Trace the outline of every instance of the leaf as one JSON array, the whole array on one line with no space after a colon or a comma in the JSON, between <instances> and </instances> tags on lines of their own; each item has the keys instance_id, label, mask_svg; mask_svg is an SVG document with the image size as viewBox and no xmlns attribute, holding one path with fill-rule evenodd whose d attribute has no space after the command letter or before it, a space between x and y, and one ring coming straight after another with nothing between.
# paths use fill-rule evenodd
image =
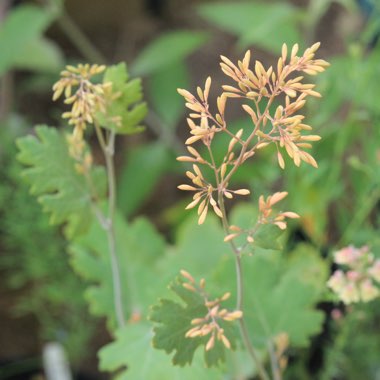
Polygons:
<instances>
[{"instance_id":1,"label":"leaf","mask_svg":"<svg viewBox=\"0 0 380 380\"><path fill-rule=\"evenodd\" d=\"M251 257L245 256L242 261L244 281L244 313L248 329L255 347L265 348L269 340L284 332L288 334L291 346L298 347L304 347L308 345L310 337L320 331L324 317L322 312L315 310L315 305L319 300L326 284L328 269L326 263L320 258L318 252L311 246L300 244L295 250L285 257L281 252L258 251ZM219 267L219 272L214 278L220 285L222 289L231 288L235 276L232 259L228 259Z\"/></svg>"},{"instance_id":2,"label":"leaf","mask_svg":"<svg viewBox=\"0 0 380 380\"><path fill-rule=\"evenodd\" d=\"M192 380L195 378L201 380L221 380L221 373L215 369L205 368L199 353L195 355L192 366L185 368L173 366L168 357L163 352L152 347L151 342L153 334L151 326L145 322L141 322L136 324L128 324L124 329L116 331L116 340L102 348L99 352L100 366L100 370L113 372L120 371L114 380L155 380L159 379L166 380Z\"/></svg>"},{"instance_id":3,"label":"leaf","mask_svg":"<svg viewBox=\"0 0 380 380\"><path fill-rule=\"evenodd\" d=\"M13 65L18 68L27 69L35 71L54 72L52 73L58 72L63 65L63 56L56 44L44 38L40 38L30 42L24 47L23 51L14 58Z\"/></svg>"},{"instance_id":4,"label":"leaf","mask_svg":"<svg viewBox=\"0 0 380 380\"><path fill-rule=\"evenodd\" d=\"M205 346L210 338L210 335L204 337L188 338L185 337L186 332L194 327L191 323L192 319L204 317L209 311L204 304L204 300L199 293L190 291L186 289L182 286L183 283L181 278L177 278L169 287L184 303L180 303L167 299L161 299L158 304L153 307L149 319L156 323L154 330L153 346L158 349L162 349L171 354L174 350L173 363L175 365L184 366L192 363L193 357L195 352L199 346ZM225 362L225 347L221 341L215 339L215 345L210 351L205 351L204 357L207 367L216 366L221 362ZM232 347L235 348L235 337L230 323L221 323L225 335L230 342Z\"/></svg>"},{"instance_id":5,"label":"leaf","mask_svg":"<svg viewBox=\"0 0 380 380\"><path fill-rule=\"evenodd\" d=\"M171 158L166 147L160 141L140 146L130 151L126 160L126 165L122 172L118 188L119 197L118 202L120 209L125 215L130 215L138 209L145 200L149 197L163 173L167 168L169 164L169 158Z\"/></svg>"},{"instance_id":6,"label":"leaf","mask_svg":"<svg viewBox=\"0 0 380 380\"><path fill-rule=\"evenodd\" d=\"M149 306L165 288L166 284L160 279L155 270L155 263L163 253L165 245L163 239L155 230L151 223L145 219L138 219L132 224L128 225L121 216L118 214L114 222L116 231L116 249L121 280L121 290L125 316L128 320L134 314L140 316L146 314ZM90 310L94 315L106 317L110 328L115 327L115 309L113 295L114 294L110 256L106 233L98 223L94 223L87 234L77 239L69 248L71 259L71 264L76 272L87 282L88 286L84 296L90 305ZM147 286L153 278L155 282L153 286Z\"/></svg>"},{"instance_id":7,"label":"leaf","mask_svg":"<svg viewBox=\"0 0 380 380\"><path fill-rule=\"evenodd\" d=\"M136 59L132 67L132 72L136 75L148 75L156 72L167 66L177 63L182 60L205 43L208 37L206 33L202 32L188 31L174 31L162 35L149 44L140 54Z\"/></svg>"},{"instance_id":8,"label":"leaf","mask_svg":"<svg viewBox=\"0 0 380 380\"><path fill-rule=\"evenodd\" d=\"M0 75L15 66L22 68L29 68L41 70L48 68L49 71L56 68L55 64L61 63L61 57L55 44L46 42L46 40L40 38L43 32L52 21L54 17L54 14L40 7L29 5L21 5L10 12L0 28L0 49L1 53L0 60ZM44 59L53 59L53 62L44 62ZM31 62L29 59L29 55L32 49Z\"/></svg>"},{"instance_id":9,"label":"leaf","mask_svg":"<svg viewBox=\"0 0 380 380\"><path fill-rule=\"evenodd\" d=\"M38 196L38 200L42 205L44 211L50 214L50 223L55 224L68 223L66 230L69 237L85 232L91 223L93 216L91 199L94 195L83 175L79 174L74 167L75 161L69 155L67 142L65 136L56 129L45 126L37 126L36 131L36 136L27 136L17 140L19 151L18 160L27 167L22 173L30 184L31 193ZM105 194L105 174L103 168L95 167L91 174L95 189L97 198L101 199Z\"/></svg>"},{"instance_id":10,"label":"leaf","mask_svg":"<svg viewBox=\"0 0 380 380\"><path fill-rule=\"evenodd\" d=\"M225 30L234 34L239 37L239 44L241 48L247 48L249 45L254 44L262 48L270 51L276 53L281 50L281 46L285 40L289 44L297 43L302 40L296 25L297 18L299 13L296 8L287 3L279 2L271 3L254 1L248 2L241 2L232 2L211 4L203 4L198 7L199 14L208 21Z\"/></svg>"},{"instance_id":11,"label":"leaf","mask_svg":"<svg viewBox=\"0 0 380 380\"><path fill-rule=\"evenodd\" d=\"M115 131L120 134L129 134L141 132L144 128L138 124L145 118L147 110L146 104L142 101L142 89L140 79L135 79L130 81L125 63L120 63L117 65L110 66L106 71L104 75L104 83L108 82L112 83L112 89L107 102L106 113L97 113L97 119L101 126Z\"/></svg>"},{"instance_id":12,"label":"leaf","mask_svg":"<svg viewBox=\"0 0 380 380\"><path fill-rule=\"evenodd\" d=\"M257 248L268 250L280 250L284 247L281 241L284 235L284 231L272 224L260 224L253 236L255 241L250 245L252 252L256 252ZM251 228L255 225L258 219L258 208L251 204L241 204L234 208L231 216L232 224L236 225L244 229ZM235 239L238 245L244 245L246 242L246 235Z\"/></svg>"},{"instance_id":13,"label":"leaf","mask_svg":"<svg viewBox=\"0 0 380 380\"><path fill-rule=\"evenodd\" d=\"M186 66L184 62L179 62L167 66L156 72L150 77L149 90L152 104L156 113L162 121L163 128L169 129L171 133L184 113L183 100L178 94L176 90L178 88L187 88L190 86L189 81L189 74Z\"/></svg>"},{"instance_id":14,"label":"leaf","mask_svg":"<svg viewBox=\"0 0 380 380\"><path fill-rule=\"evenodd\" d=\"M176 237L174 246L167 250L166 256L160 261L159 265L163 268L162 273L167 284L178 274L181 269L185 269L197 278L209 278L209 276L226 256L232 255L229 246L223 241L224 235L220 224L220 220L210 215L202 226L198 226L196 218L189 218L180 225Z\"/></svg>"}]
</instances>

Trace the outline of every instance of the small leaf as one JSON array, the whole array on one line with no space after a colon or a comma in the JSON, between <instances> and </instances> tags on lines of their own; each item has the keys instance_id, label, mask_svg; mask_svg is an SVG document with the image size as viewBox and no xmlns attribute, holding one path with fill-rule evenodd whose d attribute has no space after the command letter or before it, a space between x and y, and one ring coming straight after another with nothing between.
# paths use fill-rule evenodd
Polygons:
<instances>
[{"instance_id":1,"label":"small leaf","mask_svg":"<svg viewBox=\"0 0 380 380\"><path fill-rule=\"evenodd\" d=\"M165 66L177 63L205 43L207 39L207 34L202 32L188 31L177 31L168 33L162 35L145 47L136 60L132 68L132 72L136 75L148 75L160 70Z\"/></svg>"},{"instance_id":2,"label":"small leaf","mask_svg":"<svg viewBox=\"0 0 380 380\"><path fill-rule=\"evenodd\" d=\"M135 79L128 81L129 77L125 63L118 63L120 64L111 66L105 71L103 83L112 82L112 90L109 96L106 108L106 113L97 113L97 119L100 125L106 128L114 130L119 134L130 134L142 131L143 127L139 125L145 117L147 110L146 104L142 101L142 89L140 79Z\"/></svg>"},{"instance_id":3,"label":"small leaf","mask_svg":"<svg viewBox=\"0 0 380 380\"><path fill-rule=\"evenodd\" d=\"M271 224L264 224L260 225L256 233L253 235L254 239L254 245L261 248L265 249L274 250L278 250L282 249L282 245L277 239L285 232L275 225Z\"/></svg>"},{"instance_id":4,"label":"small leaf","mask_svg":"<svg viewBox=\"0 0 380 380\"><path fill-rule=\"evenodd\" d=\"M173 364L181 366L192 363L193 357L195 352L199 346L205 346L210 338L210 334L203 337L185 338L186 333L194 327L191 323L192 319L204 317L209 311L204 304L204 300L198 292L191 291L183 287L182 278L177 278L169 287L184 303L180 303L167 299L161 299L157 305L153 306L150 319L157 324L154 330L153 344L155 348L165 350L168 354L174 351ZM222 342L216 339L215 344L213 348L205 352L205 361L208 367L216 366L221 362L225 362L225 348ZM235 339L233 330L228 322L221 323L224 329L224 334L232 344L235 348Z\"/></svg>"}]
</instances>

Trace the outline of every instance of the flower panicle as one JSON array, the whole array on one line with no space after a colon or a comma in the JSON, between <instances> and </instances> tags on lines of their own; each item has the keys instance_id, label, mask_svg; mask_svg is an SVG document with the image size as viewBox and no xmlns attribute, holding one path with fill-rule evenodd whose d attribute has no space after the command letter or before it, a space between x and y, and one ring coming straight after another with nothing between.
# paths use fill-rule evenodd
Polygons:
<instances>
[{"instance_id":1,"label":"flower panicle","mask_svg":"<svg viewBox=\"0 0 380 380\"><path fill-rule=\"evenodd\" d=\"M183 278L183 282L182 286L189 291L200 294L204 301L204 305L207 310L205 315L191 320L191 328L186 332L185 337L188 338L196 338L208 336L209 337L205 346L205 350L209 352L219 340L227 349L231 349L231 344L229 340L226 336L223 327L221 326L221 322L233 322L243 317L243 313L239 310L229 311L220 304L230 298L231 294L228 292L217 298L210 300L208 295L205 291L206 282L202 278L198 285L193 277L187 271L181 270L181 274Z\"/></svg>"},{"instance_id":2,"label":"flower panicle","mask_svg":"<svg viewBox=\"0 0 380 380\"><path fill-rule=\"evenodd\" d=\"M228 182L239 166L253 156L259 150L271 144L276 145L278 165L284 170L285 162L284 153L291 158L297 167L303 162L317 168L318 164L315 159L307 150L312 148L312 144L320 139L319 135L312 133L312 127L306 123L302 110L309 96L321 97L315 89L315 84L305 82L305 75L315 75L324 71L329 65L325 60L314 58L320 44L316 43L300 54L297 43L290 48L284 43L277 65L266 67L258 59L251 64L251 51L247 51L242 59L235 64L228 58L222 55L220 66L223 73L236 83L232 85L222 85L223 92L217 97L216 105L217 113L211 113L209 98L212 81L210 77L207 78L203 88L197 87L195 94L185 89L178 89L178 93L184 97L186 106L190 111L187 121L189 129L189 135L185 143L189 154L178 157L178 161L191 163L197 166L200 172L202 164L215 171L215 185L196 173L191 175L192 185L181 185L179 189L194 191L193 201L187 206L187 210L198 205L199 224L204 223L210 205L216 214L221 217L223 208L218 202L220 195L229 199L235 194L247 195L248 191L244 190L232 191L228 189ZM227 102L232 98L243 101L242 108L251 119L253 129L242 128L237 132L228 130L226 119ZM221 165L216 165L212 152L211 145L218 133L227 134L230 139ZM290 213L284 213L275 221L280 229L286 228L285 218L295 217ZM208 155L193 147L200 142L207 148ZM273 111L271 106L276 98L280 103Z\"/></svg>"},{"instance_id":3,"label":"flower panicle","mask_svg":"<svg viewBox=\"0 0 380 380\"><path fill-rule=\"evenodd\" d=\"M63 95L65 99L64 102L72 108L68 111L63 113L62 116L64 119L68 119L68 123L74 126L74 130L73 134L77 140L81 140L87 124L93 124L96 117L97 112L105 112L106 104L105 97L105 93L110 91L111 83L93 83L92 78L104 72L106 68L104 65L98 65L80 64L77 66L68 66L61 73L61 79L53 85L53 100L55 101Z\"/></svg>"}]
</instances>

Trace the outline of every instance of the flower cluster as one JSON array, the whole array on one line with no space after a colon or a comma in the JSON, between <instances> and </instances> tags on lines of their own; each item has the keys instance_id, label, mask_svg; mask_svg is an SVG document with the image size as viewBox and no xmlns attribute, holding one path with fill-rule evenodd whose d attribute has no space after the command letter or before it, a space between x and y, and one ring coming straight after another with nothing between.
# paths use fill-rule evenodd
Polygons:
<instances>
[{"instance_id":1,"label":"flower cluster","mask_svg":"<svg viewBox=\"0 0 380 380\"><path fill-rule=\"evenodd\" d=\"M179 189L187 191L194 191L193 201L187 205L186 209L192 208L198 205L198 214L199 216L198 223L201 224L205 221L210 204L211 205L216 215L222 218L223 214L216 201L213 194L218 192L218 189L213 187L211 184L206 181L199 167L195 163L192 170L195 172L187 171L186 176L192 181L193 185L182 184L178 186ZM223 195L228 198L233 198L233 194L240 195L246 195L250 194L249 190L245 189L231 190L223 189Z\"/></svg>"},{"instance_id":2,"label":"flower cluster","mask_svg":"<svg viewBox=\"0 0 380 380\"><path fill-rule=\"evenodd\" d=\"M274 212L273 207L275 205L286 197L288 193L286 192L277 192L265 198L261 195L259 198L259 216L256 224L253 228L249 229L243 229L237 226L233 225L229 227L230 234L227 235L224 240L226 242L231 240L241 235L242 234L246 234L248 243L253 243L254 241L255 234L260 226L264 224L271 224L275 225L282 230L285 230L287 226L286 218L292 219L299 218L299 215L294 212L289 211L276 213Z\"/></svg>"},{"instance_id":3,"label":"flower cluster","mask_svg":"<svg viewBox=\"0 0 380 380\"><path fill-rule=\"evenodd\" d=\"M71 110L62 114L62 118L69 119L69 124L74 126L74 130L73 134L76 140L81 140L87 123L92 124L97 112L105 112L105 105L104 92L112 85L109 83L99 83L95 84L91 82L91 78L105 71L106 66L92 65L87 64L83 65L81 64L76 67L72 66L67 66L65 70L61 72L61 78L53 87L54 94L52 100L57 100L63 93L64 95L66 104L71 105Z\"/></svg>"},{"instance_id":4,"label":"flower cluster","mask_svg":"<svg viewBox=\"0 0 380 380\"><path fill-rule=\"evenodd\" d=\"M367 302L377 298L380 294L378 286L380 285L380 259L375 260L373 254L369 252L368 247L356 248L352 246L348 246L334 253L334 262L347 268L346 272L340 269L335 271L328 281L327 285L332 289L345 304L360 302Z\"/></svg>"},{"instance_id":5,"label":"flower cluster","mask_svg":"<svg viewBox=\"0 0 380 380\"><path fill-rule=\"evenodd\" d=\"M178 188L196 192L187 209L198 205L199 223L204 223L209 204L218 216L222 217L224 207L221 204L225 198L232 198L233 194L248 195L249 191L245 189L234 191L229 190L228 184L232 176L245 161L254 155L257 150L271 144L276 145L278 163L282 169L286 166L281 150L285 150L297 166L303 161L317 168L316 160L305 149L311 148L311 143L320 139L318 135L305 135L304 132L313 129L304 122L304 116L298 113L306 105L307 96L321 97L314 89L314 84L303 83L304 76L296 73L312 75L322 72L329 65L325 60L313 58L319 46L318 42L298 56L298 45L293 45L289 57L287 45L283 44L282 53L274 70L272 66L266 69L260 61L255 62L253 68L249 68L251 52L247 51L243 59L235 64L222 55L221 70L235 82L237 86L223 85L223 91L216 101L217 112L212 114L208 100L211 86L211 77L207 78L204 88L198 87L196 96L184 89L178 89L179 94L183 96L190 111L187 121L190 131L190 135L185 142L190 155L177 157L179 161L192 162L194 171L186 173L194 185L182 185ZM252 121L252 128L246 131L242 129L235 133L228 129L226 118L226 104L231 97L249 102L241 105ZM214 139L218 133L228 134L230 141L222 162L216 162L211 146ZM207 170L211 169L215 175L214 183L206 180L203 175L202 164ZM206 152L202 154L192 146L196 143L202 143L206 148ZM286 215L282 215L276 222L281 229L285 226L283 220ZM273 112L271 106L275 99L280 103Z\"/></svg>"},{"instance_id":6,"label":"flower cluster","mask_svg":"<svg viewBox=\"0 0 380 380\"><path fill-rule=\"evenodd\" d=\"M183 287L192 292L197 292L203 297L205 305L207 309L207 314L203 317L193 319L191 323L194 327L187 331L185 336L188 338L192 338L210 336L206 344L205 349L207 351L211 350L214 346L216 341L222 342L225 347L229 349L231 347L231 343L225 335L224 330L220 325L221 321L231 322L240 319L243 315L242 311L233 311L231 312L226 309L221 307L221 303L230 297L230 293L226 293L221 297L213 300L209 300L209 297L204 290L205 286L205 280L201 279L198 285L195 280L188 272L181 270L181 275L188 281L183 283Z\"/></svg>"}]
</instances>

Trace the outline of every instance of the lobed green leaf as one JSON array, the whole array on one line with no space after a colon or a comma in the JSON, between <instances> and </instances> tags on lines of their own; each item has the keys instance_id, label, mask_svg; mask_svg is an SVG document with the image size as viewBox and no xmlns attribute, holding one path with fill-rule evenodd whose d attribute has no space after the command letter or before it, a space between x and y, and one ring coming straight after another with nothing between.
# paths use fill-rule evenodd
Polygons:
<instances>
[{"instance_id":1,"label":"lobed green leaf","mask_svg":"<svg viewBox=\"0 0 380 380\"><path fill-rule=\"evenodd\" d=\"M69 154L66 137L55 128L39 125L36 129L36 136L27 136L16 140L19 149L18 160L26 166L23 175L30 184L31 193L38 196L38 200L42 205L44 211L50 214L50 223L55 224L67 223L66 231L69 238L86 231L93 220L92 205L92 197L101 199L105 196L106 184L104 168L96 167L92 170L91 175L95 189L91 189L84 176L78 173L75 168L75 161Z\"/></svg>"}]
</instances>

